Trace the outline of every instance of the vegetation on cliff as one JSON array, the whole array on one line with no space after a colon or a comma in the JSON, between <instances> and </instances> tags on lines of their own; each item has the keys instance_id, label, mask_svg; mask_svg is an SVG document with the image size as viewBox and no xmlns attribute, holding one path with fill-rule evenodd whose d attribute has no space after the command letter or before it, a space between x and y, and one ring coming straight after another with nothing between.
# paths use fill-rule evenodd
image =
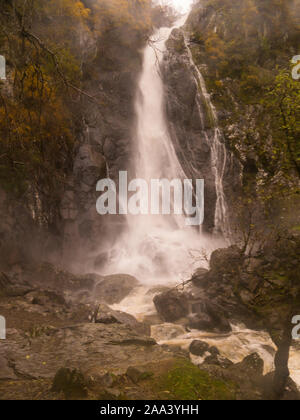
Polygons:
<instances>
[{"instance_id":1,"label":"vegetation on cliff","mask_svg":"<svg viewBox=\"0 0 300 420\"><path fill-rule=\"evenodd\" d=\"M195 57L199 64L204 62L208 65L207 78L215 102L219 108L229 110L231 115L223 121L225 122L230 145L243 164L252 164L253 174L260 170L264 173L264 184L271 180L278 185L282 194L282 187L290 183L294 174L299 180L300 158L300 128L299 123L300 101L300 87L298 82L292 79L291 60L298 53L300 30L299 22L300 16L300 4L298 0L282 1L273 0L263 1L253 0L233 1L208 0L195 7L188 21L191 32L191 40ZM240 127L240 131L229 130L236 124Z\"/></svg>"},{"instance_id":2,"label":"vegetation on cliff","mask_svg":"<svg viewBox=\"0 0 300 420\"><path fill-rule=\"evenodd\" d=\"M55 226L59 217L59 203L68 174L72 171L74 149L84 122L82 108L84 99L93 102L96 108L105 106L105 99L96 97L86 89L86 80L92 78L97 72L118 70L129 62L128 56L138 55L140 47L145 44L153 23L153 18L159 16L162 10L152 8L151 0L100 0L96 1L54 0L47 2L40 0L13 0L1 3L0 22L0 52L6 58L7 68L7 80L0 83L0 185L13 196L28 202L43 225ZM123 62L119 52L123 50Z\"/></svg>"}]
</instances>

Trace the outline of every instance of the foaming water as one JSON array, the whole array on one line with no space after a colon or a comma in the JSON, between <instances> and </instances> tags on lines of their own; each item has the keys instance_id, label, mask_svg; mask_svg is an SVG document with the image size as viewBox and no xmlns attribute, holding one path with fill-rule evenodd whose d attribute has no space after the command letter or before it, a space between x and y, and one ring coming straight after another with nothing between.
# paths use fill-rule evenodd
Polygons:
<instances>
[{"instance_id":1,"label":"foaming water","mask_svg":"<svg viewBox=\"0 0 300 420\"><path fill-rule=\"evenodd\" d=\"M203 250L207 259L213 250L224 245L224 240L202 235L201 230L186 226L185 215L170 215L127 215L127 230L118 240L117 246L109 252L109 259L105 272L109 274L123 272L137 276L142 283L151 284L175 282L187 279L195 268L206 263L200 259L195 258L194 250L199 255L199 251ZM178 159L171 139L168 130L165 113L164 88L160 73L160 65L166 47L165 43L174 28L162 28L154 35L153 39L145 49L143 55L143 70L139 81L135 107L137 120L136 127L136 146L134 164L134 172L136 177L147 181L149 186L152 179L184 180L186 177ZM186 19L186 15L177 22L176 27L182 26Z\"/></svg>"},{"instance_id":2,"label":"foaming water","mask_svg":"<svg viewBox=\"0 0 300 420\"><path fill-rule=\"evenodd\" d=\"M176 346L187 350L193 340L199 340L207 342L211 346L216 346L219 350L222 356L230 360L234 363L239 363L247 356L255 352L259 354L264 361L264 373L266 374L274 370L274 359L276 347L267 332L251 330L242 325L232 325L232 332L227 334L210 333L202 331L194 330L187 332L183 326L170 323L160 323L151 326L151 336L161 345L166 344L170 346ZM141 322L147 317L155 315L156 311L153 302L154 296L160 292L159 288L151 288L143 286L137 288L119 304L113 306L113 309L124 311L133 315ZM299 349L292 347L290 354L290 358L289 365L291 376L300 389L300 354ZM197 365L201 364L204 360L203 358L191 355L191 361Z\"/></svg>"}]
</instances>

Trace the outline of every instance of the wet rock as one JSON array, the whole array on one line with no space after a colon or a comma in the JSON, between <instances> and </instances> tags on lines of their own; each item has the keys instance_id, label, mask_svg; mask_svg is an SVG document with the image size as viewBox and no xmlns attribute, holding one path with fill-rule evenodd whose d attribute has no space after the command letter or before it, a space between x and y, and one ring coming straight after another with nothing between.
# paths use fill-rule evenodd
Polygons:
<instances>
[{"instance_id":1,"label":"wet rock","mask_svg":"<svg viewBox=\"0 0 300 420\"><path fill-rule=\"evenodd\" d=\"M139 285L138 281L135 277L128 275L121 274L115 275L107 276L96 285L95 290L95 298L100 301L109 304L113 304L120 303L125 297L129 295L132 290Z\"/></svg>"},{"instance_id":2,"label":"wet rock","mask_svg":"<svg viewBox=\"0 0 300 420\"><path fill-rule=\"evenodd\" d=\"M53 392L63 392L67 398L83 398L87 396L87 389L85 380L82 372L76 369L72 370L68 368L60 368L54 378L51 390Z\"/></svg>"},{"instance_id":3,"label":"wet rock","mask_svg":"<svg viewBox=\"0 0 300 420\"><path fill-rule=\"evenodd\" d=\"M213 346L209 348L209 352L210 352L212 356L216 356L220 355L220 352L217 347Z\"/></svg>"},{"instance_id":4,"label":"wet rock","mask_svg":"<svg viewBox=\"0 0 300 420\"><path fill-rule=\"evenodd\" d=\"M188 328L195 329L202 331L212 331L216 328L211 318L208 314L199 312L200 313L190 315L189 318Z\"/></svg>"},{"instance_id":5,"label":"wet rock","mask_svg":"<svg viewBox=\"0 0 300 420\"><path fill-rule=\"evenodd\" d=\"M197 356L201 356L201 357L209 350L210 346L205 342L198 340L194 340L191 344L189 348L190 353Z\"/></svg>"},{"instance_id":6,"label":"wet rock","mask_svg":"<svg viewBox=\"0 0 300 420\"><path fill-rule=\"evenodd\" d=\"M254 374L263 375L264 369L264 362L258 353L254 353L244 358L242 362L235 365L235 370L240 370L244 373L245 377L247 374Z\"/></svg>"},{"instance_id":7,"label":"wet rock","mask_svg":"<svg viewBox=\"0 0 300 420\"><path fill-rule=\"evenodd\" d=\"M207 343L203 341L199 340L195 340L190 344L189 351L192 355L197 356L203 357L207 352L211 355L206 357L208 357L216 359L220 354L219 350L214 346L211 346Z\"/></svg>"},{"instance_id":8,"label":"wet rock","mask_svg":"<svg viewBox=\"0 0 300 420\"><path fill-rule=\"evenodd\" d=\"M90 316L91 322L98 324L122 324L127 325L134 329L141 334L150 335L150 326L146 324L138 322L135 317L127 313L113 310L104 304L99 304Z\"/></svg>"},{"instance_id":9,"label":"wet rock","mask_svg":"<svg viewBox=\"0 0 300 420\"><path fill-rule=\"evenodd\" d=\"M221 367L221 368L225 369L229 368L234 365L233 362L226 358L218 354L211 354L211 355L206 357L204 361L204 364L208 365L212 365Z\"/></svg>"},{"instance_id":10,"label":"wet rock","mask_svg":"<svg viewBox=\"0 0 300 420\"><path fill-rule=\"evenodd\" d=\"M156 309L158 313L164 321L169 322L173 322L183 318L188 315L189 311L189 307L188 298L185 294L174 289L169 291L168 291L154 297L153 301L155 305Z\"/></svg>"},{"instance_id":11,"label":"wet rock","mask_svg":"<svg viewBox=\"0 0 300 420\"><path fill-rule=\"evenodd\" d=\"M211 303L206 300L202 300L199 303L199 310L195 313L189 316L189 327L195 329L206 331L218 332L223 333L228 333L232 331L231 325L230 324L223 314L223 310L217 305ZM197 309L194 304L193 309Z\"/></svg>"}]
</instances>

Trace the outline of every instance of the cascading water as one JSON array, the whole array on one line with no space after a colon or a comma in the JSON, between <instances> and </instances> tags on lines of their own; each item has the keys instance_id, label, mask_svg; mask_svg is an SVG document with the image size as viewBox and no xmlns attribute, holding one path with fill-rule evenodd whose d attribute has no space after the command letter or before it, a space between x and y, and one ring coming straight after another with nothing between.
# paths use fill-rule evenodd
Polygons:
<instances>
[{"instance_id":1,"label":"cascading water","mask_svg":"<svg viewBox=\"0 0 300 420\"><path fill-rule=\"evenodd\" d=\"M197 266L201 265L201 261L196 261L193 252L203 249L207 257L216 247L224 245L223 240L202 235L194 228L186 226L184 215L146 215L127 215L128 229L119 241L114 253L115 257L109 263L109 270L112 266L116 272L125 272L136 276L143 282L158 284L172 282L177 283L187 278ZM164 88L160 73L160 64L166 47L165 43L174 28L162 28L154 35L153 40L144 50L143 69L139 82L136 100L136 114L137 118L136 131L136 152L134 170L136 178L146 180L149 186L152 179L166 179L170 180L187 178L184 173L176 154L168 131L168 127L165 116ZM224 199L218 193L219 198L218 202L217 219L222 217ZM175 27L180 27L185 21L186 17L182 17ZM217 149L215 159L219 158ZM223 181L220 177L218 184ZM218 191L223 191L220 186Z\"/></svg>"},{"instance_id":2,"label":"cascading water","mask_svg":"<svg viewBox=\"0 0 300 420\"><path fill-rule=\"evenodd\" d=\"M204 78L199 69L195 64L193 58L192 53L185 38L185 44L189 57L190 61L197 83L200 87L201 93L205 101L210 114L211 123L213 127L213 134L209 140L207 132L205 134L211 146L211 151L212 167L215 177L215 182L217 198L215 216L215 229L221 231L226 238L230 238L230 227L228 217L228 212L223 184L227 160L227 150L222 137L222 133L218 125L218 119L216 109L211 100L211 97L207 90ZM198 105L199 113L201 113L201 108L199 102Z\"/></svg>"}]
</instances>

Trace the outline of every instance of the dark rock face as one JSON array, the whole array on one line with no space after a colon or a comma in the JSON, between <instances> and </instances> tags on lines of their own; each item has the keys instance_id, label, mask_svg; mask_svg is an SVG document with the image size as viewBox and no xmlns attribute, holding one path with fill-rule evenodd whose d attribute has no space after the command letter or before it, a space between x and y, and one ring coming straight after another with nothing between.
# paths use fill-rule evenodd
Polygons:
<instances>
[{"instance_id":1,"label":"dark rock face","mask_svg":"<svg viewBox=\"0 0 300 420\"><path fill-rule=\"evenodd\" d=\"M188 315L189 311L189 305L187 296L183 293L176 290L172 290L163 293L154 297L154 303L158 313L163 320L167 322L173 322L178 320Z\"/></svg>"},{"instance_id":2,"label":"dark rock face","mask_svg":"<svg viewBox=\"0 0 300 420\"><path fill-rule=\"evenodd\" d=\"M204 226L207 231L212 231L215 226L214 218L217 198L215 172L212 150L214 141L216 124L210 108L204 94L201 90L196 70L191 62L188 49L187 49L182 30L176 28L172 33L168 41L162 69L166 92L166 108L171 136L177 155L188 178L205 180L205 215ZM224 184L229 184L234 188L234 184L238 183L238 168L228 151L226 162Z\"/></svg>"},{"instance_id":3,"label":"dark rock face","mask_svg":"<svg viewBox=\"0 0 300 420\"><path fill-rule=\"evenodd\" d=\"M232 329L229 322L225 317L222 310L218 307L216 305L210 304L209 305L206 301L202 302L203 308L201 311L194 313L189 316L189 322L188 326L191 328L201 330L214 332L227 333L231 332Z\"/></svg>"},{"instance_id":4,"label":"dark rock face","mask_svg":"<svg viewBox=\"0 0 300 420\"><path fill-rule=\"evenodd\" d=\"M84 82L83 89L95 98L95 102L83 97L80 105L82 122L82 127L78 135L74 161L73 172L69 178L62 198L61 213L63 220L64 233L63 238L64 260L73 269L81 269L86 264L93 269L95 258L106 250L117 239L125 225L124 217L113 216L101 217L96 211L96 201L100 194L96 189L97 182L101 179L109 177L118 184L119 171L131 171L132 165L134 139L132 130L135 119L135 112L134 105L136 90L136 81L141 70L141 51L144 43L141 36L132 40L132 44L125 49L119 41L108 42L105 50L96 43L102 44L101 40L92 39L88 50L95 52L89 55L83 64ZM104 266L98 262L98 267ZM90 254L90 260L86 259Z\"/></svg>"}]
</instances>

